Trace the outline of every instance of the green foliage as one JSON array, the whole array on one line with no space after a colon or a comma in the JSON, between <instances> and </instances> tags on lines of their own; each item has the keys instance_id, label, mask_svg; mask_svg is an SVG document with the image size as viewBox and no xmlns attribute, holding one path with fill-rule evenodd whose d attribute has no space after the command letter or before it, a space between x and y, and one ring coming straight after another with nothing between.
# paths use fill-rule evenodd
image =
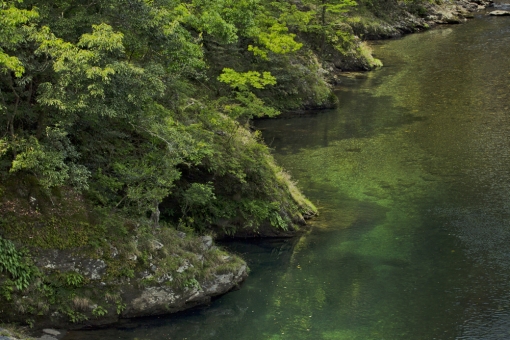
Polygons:
<instances>
[{"instance_id":1,"label":"green foliage","mask_svg":"<svg viewBox=\"0 0 510 340\"><path fill-rule=\"evenodd\" d=\"M313 15L313 11L302 11L294 4L286 2L267 2L257 8L254 12L254 25L250 27L246 34L249 38L253 39L255 44L248 44L248 50L253 52L254 55L266 60L272 59L276 55L293 54L297 52L303 47L303 43L296 41L297 34L291 32L291 29L305 30Z\"/></svg>"},{"instance_id":2,"label":"green foliage","mask_svg":"<svg viewBox=\"0 0 510 340\"><path fill-rule=\"evenodd\" d=\"M199 282L194 278L190 279L187 279L189 280L185 281L183 286L188 289L193 289L200 290L201 288L201 286Z\"/></svg>"},{"instance_id":3,"label":"green foliage","mask_svg":"<svg viewBox=\"0 0 510 340\"><path fill-rule=\"evenodd\" d=\"M17 148L19 152L12 163L11 172L15 172L23 170L31 172L34 176L38 178L40 185L47 189L68 184L72 185L78 189L87 189L87 180L91 173L83 166L74 162L80 157L67 137L68 133L59 128L53 128L47 127L46 132L46 144L42 146L34 136L30 136L28 140L21 140L18 144Z\"/></svg>"},{"instance_id":4,"label":"green foliage","mask_svg":"<svg viewBox=\"0 0 510 340\"><path fill-rule=\"evenodd\" d=\"M0 286L0 296L3 296L7 302L12 300L12 293L14 292L14 288L15 286L13 281L9 279L6 279Z\"/></svg>"},{"instance_id":5,"label":"green foliage","mask_svg":"<svg viewBox=\"0 0 510 340\"><path fill-rule=\"evenodd\" d=\"M261 75L258 71L249 71L244 73L240 73L233 70L229 68L224 68L222 74L217 78L222 82L227 84L234 89L241 90L248 90L248 86L252 86L253 88L262 89L267 85L276 85L276 79L272 76L270 72L265 72Z\"/></svg>"},{"instance_id":6,"label":"green foliage","mask_svg":"<svg viewBox=\"0 0 510 340\"><path fill-rule=\"evenodd\" d=\"M230 117L234 119L250 119L254 117L260 117L264 116L273 117L279 114L278 111L267 105L250 90L250 87L256 89L263 89L266 85L276 85L276 78L271 75L270 72L263 72L262 74L257 71L250 71L242 73L237 72L229 68L224 68L222 73L218 78L219 81L227 84L234 90L233 95L231 98L223 97L216 102L219 106L220 110L227 114Z\"/></svg>"},{"instance_id":7,"label":"green foliage","mask_svg":"<svg viewBox=\"0 0 510 340\"><path fill-rule=\"evenodd\" d=\"M73 323L77 323L88 320L88 317L84 314L83 313L67 309L67 310L64 311L64 314L68 317L70 322Z\"/></svg>"},{"instance_id":8,"label":"green foliage","mask_svg":"<svg viewBox=\"0 0 510 340\"><path fill-rule=\"evenodd\" d=\"M337 1L330 1L329 3L324 1L322 5L326 12L327 13L338 14L345 13L349 11L351 7L356 6L358 6L356 2L352 0L339 0L341 1L335 0Z\"/></svg>"},{"instance_id":9,"label":"green foliage","mask_svg":"<svg viewBox=\"0 0 510 340\"><path fill-rule=\"evenodd\" d=\"M53 60L53 68L57 79L51 82L45 82L40 85L41 91L39 101L42 105L59 109L62 113L66 114L85 112L93 117L134 117L151 99L162 95L165 87L160 78L162 69L151 64L145 69L121 59L125 55L122 33L116 32L108 25L103 24L93 26L93 34L83 34L76 45L58 38L46 27L37 38L40 43L37 53L49 57Z\"/></svg>"},{"instance_id":10,"label":"green foliage","mask_svg":"<svg viewBox=\"0 0 510 340\"><path fill-rule=\"evenodd\" d=\"M2 138L1 140L0 138L0 157L1 157L7 152L9 148L9 144L6 139Z\"/></svg>"},{"instance_id":11,"label":"green foliage","mask_svg":"<svg viewBox=\"0 0 510 340\"><path fill-rule=\"evenodd\" d=\"M7 298L9 298L12 291L11 285L20 291L26 289L29 285L34 273L34 271L28 261L26 251L18 251L12 242L1 237L0 238L0 273L5 272L10 276L11 280L4 283L4 287L2 289L2 294Z\"/></svg>"},{"instance_id":12,"label":"green foliage","mask_svg":"<svg viewBox=\"0 0 510 340\"><path fill-rule=\"evenodd\" d=\"M24 327L20 327L20 325L14 324L10 324L0 323L0 328L2 329L0 332L0 336L4 336L10 338L14 337L15 338L21 340L31 340L34 338L27 334L27 329Z\"/></svg>"},{"instance_id":13,"label":"green foliage","mask_svg":"<svg viewBox=\"0 0 510 340\"><path fill-rule=\"evenodd\" d=\"M323 101L330 89L315 78L285 93L279 79L285 84L298 84L301 74L290 75L289 68L276 68L277 76L272 74L270 61L278 61L277 65L298 65L303 61L289 63L285 58L294 58L305 46L299 40L299 32L308 30L313 23L315 13L290 3L249 0L137 2L136 6L126 6L121 0L89 6L74 0L52 4L38 0L28 0L26 5L16 2L2 2L2 52L23 62L22 69L17 66L2 66L11 71L0 74L0 131L3 137L0 142L0 173L9 178L34 178L52 201L54 189L69 187L82 193L96 205L139 215L150 213L157 219L160 203L169 196L178 196L187 188L179 183L183 169L204 165L217 155L225 152L237 138L229 138L226 143L213 135L227 130L232 137L252 117L275 116L280 112L273 105L281 106L294 93L310 88L316 102ZM204 53L211 44L226 46L238 45L245 51L250 50L262 57L259 62L238 72L228 66L213 75L222 94L201 87L209 61ZM248 168L237 169L242 152L223 160L232 164L232 171L241 179ZM291 100L296 107L303 103L305 97L293 96ZM338 14L340 8L330 6L327 13ZM307 66L308 75L317 74L316 69Z\"/></svg>"},{"instance_id":14,"label":"green foliage","mask_svg":"<svg viewBox=\"0 0 510 340\"><path fill-rule=\"evenodd\" d=\"M287 231L288 229L288 225L280 215L278 212L274 211L269 215L270 222L272 226L278 229L283 229L281 230Z\"/></svg>"},{"instance_id":15,"label":"green foliage","mask_svg":"<svg viewBox=\"0 0 510 340\"><path fill-rule=\"evenodd\" d=\"M267 32L260 32L258 36L258 42L265 48L261 48L251 45L248 46L248 50L253 52L255 55L267 60L268 58L268 50L276 54L285 54L295 52L301 49L303 44L295 41L296 34L288 33L288 27L280 23L276 23L267 29Z\"/></svg>"},{"instance_id":16,"label":"green foliage","mask_svg":"<svg viewBox=\"0 0 510 340\"><path fill-rule=\"evenodd\" d=\"M362 43L358 48L358 51L360 55L361 56L369 63L368 68L371 69L384 66L380 60L373 57L371 52L372 52L370 48L366 43Z\"/></svg>"},{"instance_id":17,"label":"green foliage","mask_svg":"<svg viewBox=\"0 0 510 340\"><path fill-rule=\"evenodd\" d=\"M213 191L214 189L211 182L205 184L197 183L192 183L190 187L184 192L182 196L183 196L185 207L199 206L204 206L206 205L216 198Z\"/></svg>"},{"instance_id":18,"label":"green foliage","mask_svg":"<svg viewBox=\"0 0 510 340\"><path fill-rule=\"evenodd\" d=\"M15 5L17 1L0 1L0 73L14 72L16 77L21 77L25 71L25 68L22 62L17 56L9 55L6 51L13 50L29 39L30 28L29 23L38 18L38 14L35 9L29 10L25 10L16 8Z\"/></svg>"},{"instance_id":19,"label":"green foliage","mask_svg":"<svg viewBox=\"0 0 510 340\"><path fill-rule=\"evenodd\" d=\"M316 13L312 10L303 10L299 8L296 4L285 1L279 2L270 2L270 7L275 10L276 14L273 16L277 17L279 22L293 30L306 31L307 27L312 21Z\"/></svg>"},{"instance_id":20,"label":"green foliage","mask_svg":"<svg viewBox=\"0 0 510 340\"><path fill-rule=\"evenodd\" d=\"M70 286L78 287L81 286L84 281L84 279L82 275L76 272L70 272L65 274L65 283Z\"/></svg>"},{"instance_id":21,"label":"green foliage","mask_svg":"<svg viewBox=\"0 0 510 340\"><path fill-rule=\"evenodd\" d=\"M121 302L122 301L117 301L116 304L116 312L119 316L126 308L126 304Z\"/></svg>"},{"instance_id":22,"label":"green foliage","mask_svg":"<svg viewBox=\"0 0 510 340\"><path fill-rule=\"evenodd\" d=\"M222 98L216 103L219 105L219 109L233 119L241 119L248 120L257 117L274 117L281 113L278 110L266 105L263 100L257 97L253 92L247 91L238 91L234 93L234 98Z\"/></svg>"},{"instance_id":23,"label":"green foliage","mask_svg":"<svg viewBox=\"0 0 510 340\"><path fill-rule=\"evenodd\" d=\"M324 0L318 1L304 0L304 3L315 9L315 18L307 27L307 32L314 33L321 38L317 41L319 50L324 51L328 45L332 46L339 51L343 53L348 51L352 48L354 41L354 37L351 28L345 24L347 17L345 14L358 4L353 0Z\"/></svg>"},{"instance_id":24,"label":"green foliage","mask_svg":"<svg viewBox=\"0 0 510 340\"><path fill-rule=\"evenodd\" d=\"M22 220L17 217L7 217L0 221L0 225L5 233L10 238L19 242L28 242L32 246L38 247L44 249L65 249L76 248L99 243L102 239L105 230L102 225L94 224L84 221L82 216L76 215L67 216L58 209L58 214L33 221L27 220ZM30 239L27 241L27 235Z\"/></svg>"},{"instance_id":25,"label":"green foliage","mask_svg":"<svg viewBox=\"0 0 510 340\"><path fill-rule=\"evenodd\" d=\"M92 315L94 315L96 317L100 317L106 315L108 312L105 308L101 306L96 306L92 311Z\"/></svg>"}]
</instances>

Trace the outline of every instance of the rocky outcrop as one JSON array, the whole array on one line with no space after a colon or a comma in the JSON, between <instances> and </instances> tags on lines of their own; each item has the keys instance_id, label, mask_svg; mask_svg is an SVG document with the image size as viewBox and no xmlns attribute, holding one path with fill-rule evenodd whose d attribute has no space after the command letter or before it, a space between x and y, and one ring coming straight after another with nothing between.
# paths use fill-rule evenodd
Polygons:
<instances>
[{"instance_id":1,"label":"rocky outcrop","mask_svg":"<svg viewBox=\"0 0 510 340\"><path fill-rule=\"evenodd\" d=\"M242 265L236 272L231 272L223 274L216 274L212 277L202 282L197 282L181 290L175 289L165 285L165 281L157 285L147 287L141 290L137 289L133 289L133 286L125 287L123 294L127 303L126 308L120 316L128 318L143 316L167 314L183 310L200 304L204 304L210 302L212 297L223 294L233 289L242 281L247 277L247 269L246 265Z\"/></svg>"},{"instance_id":2,"label":"rocky outcrop","mask_svg":"<svg viewBox=\"0 0 510 340\"><path fill-rule=\"evenodd\" d=\"M56 270L60 272L76 272L91 280L100 280L104 275L107 266L104 260L98 259L92 259L82 255L75 255L73 251L50 250L41 250L36 260L36 266L49 270Z\"/></svg>"},{"instance_id":3,"label":"rocky outcrop","mask_svg":"<svg viewBox=\"0 0 510 340\"><path fill-rule=\"evenodd\" d=\"M473 12L493 6L493 0L459 0L451 2L445 2L439 5L433 2L423 2L419 8L415 8L413 4L403 4L399 9L394 11L396 13L392 18L373 26L354 26L353 28L356 34L363 36L365 39L374 40L392 38L405 34L421 31L438 25L447 24L458 24L464 22L468 19L474 17Z\"/></svg>"},{"instance_id":4,"label":"rocky outcrop","mask_svg":"<svg viewBox=\"0 0 510 340\"><path fill-rule=\"evenodd\" d=\"M159 315L172 313L210 302L213 297L224 294L237 287L247 276L247 264L239 257L215 247L212 236L200 236L190 235L172 228L162 228L150 232L146 231L130 238L130 244L105 244L100 248L79 248L63 250L53 249L37 249L33 260L39 272L38 277L26 291L18 293L14 288L11 295L5 304L0 305L0 319L5 322L15 322L24 323L28 319L35 328L54 327L69 329L89 328L113 324L124 318ZM46 333L40 339L55 340L55 334ZM10 340L12 336L5 332L0 335ZM6 279L0 275L0 285Z\"/></svg>"},{"instance_id":5,"label":"rocky outcrop","mask_svg":"<svg viewBox=\"0 0 510 340\"><path fill-rule=\"evenodd\" d=\"M157 258L153 256L146 270L138 272L135 278L116 281L109 281L104 277L108 266L105 261L74 255L68 251L51 250L41 253L37 260L38 266L47 270L57 271L65 273L74 272L80 274L90 282L90 286L107 291L117 292L119 304L122 303L123 308L114 313L105 308L106 314L100 318L91 318L68 327L75 328L89 327L108 324L116 322L121 318L128 318L166 314L184 310L197 305L210 302L212 297L224 294L238 286L247 276L247 267L245 263L231 255L221 255L219 263L229 264L230 268L216 272L212 271L207 278L200 280L194 278L188 279L180 285L177 281L180 277L201 264L205 256L216 250L211 236L203 236L198 238L194 256L195 260L183 259L180 266L173 271L162 270ZM39 325L54 325L65 326L68 318L60 312L53 312L48 320L38 320ZM152 239L151 243L156 251L162 249L166 246L158 241ZM97 308L98 304L90 304L87 308L91 311ZM169 255L178 258L179 255Z\"/></svg>"}]
</instances>

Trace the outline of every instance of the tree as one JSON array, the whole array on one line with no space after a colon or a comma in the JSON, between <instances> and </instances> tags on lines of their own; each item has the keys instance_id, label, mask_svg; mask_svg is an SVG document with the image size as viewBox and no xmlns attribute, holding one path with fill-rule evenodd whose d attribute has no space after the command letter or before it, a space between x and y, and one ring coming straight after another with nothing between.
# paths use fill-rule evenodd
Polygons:
<instances>
[{"instance_id":1,"label":"tree","mask_svg":"<svg viewBox=\"0 0 510 340\"><path fill-rule=\"evenodd\" d=\"M322 39L320 47L322 51L328 43L333 46L339 51L344 52L350 48L353 40L352 29L343 23L345 19L344 13L345 14L353 7L358 5L354 0L305 0L304 2L316 11L315 22L309 26L309 31L318 33Z\"/></svg>"},{"instance_id":2,"label":"tree","mask_svg":"<svg viewBox=\"0 0 510 340\"><path fill-rule=\"evenodd\" d=\"M246 184L251 175L259 185L266 177L274 176L267 164L268 153L242 125L254 117L275 116L279 111L267 105L259 94L278 83L276 77L271 74L269 61L299 55L303 44L296 35L312 21L314 12L301 10L294 4L261 0L187 0L121 0L85 2L76 0L58 0L54 1L28 0L23 1L1 1L0 32L0 175L3 179L26 178L51 196L53 188L72 189L85 195L92 204L141 215L152 212L154 224L158 224L159 204L171 195L184 199L189 188L202 188L200 180L182 177L195 170L212 179L207 189L194 191L193 200L200 203L201 195L216 197L217 181L226 180L233 187L246 187L247 202L261 202L271 186L257 185L256 191ZM220 67L213 73L205 53L206 45L239 46L256 61L243 67ZM244 208L229 202L249 215L251 203L246 203ZM207 87L215 80L221 92ZM221 212L211 209L210 216L219 216ZM256 172L257 162L263 163Z\"/></svg>"}]
</instances>

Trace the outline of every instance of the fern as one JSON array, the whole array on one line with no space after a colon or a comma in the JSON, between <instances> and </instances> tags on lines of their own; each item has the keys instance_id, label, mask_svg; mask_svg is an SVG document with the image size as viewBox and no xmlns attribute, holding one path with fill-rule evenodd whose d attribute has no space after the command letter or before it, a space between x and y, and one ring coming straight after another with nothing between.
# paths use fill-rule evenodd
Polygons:
<instances>
[{"instance_id":1,"label":"fern","mask_svg":"<svg viewBox=\"0 0 510 340\"><path fill-rule=\"evenodd\" d=\"M31 278L33 275L33 269L28 263L25 251L18 251L15 246L11 241L4 239L0 236L0 272L7 272L12 277L12 285L21 291L29 286Z\"/></svg>"}]
</instances>

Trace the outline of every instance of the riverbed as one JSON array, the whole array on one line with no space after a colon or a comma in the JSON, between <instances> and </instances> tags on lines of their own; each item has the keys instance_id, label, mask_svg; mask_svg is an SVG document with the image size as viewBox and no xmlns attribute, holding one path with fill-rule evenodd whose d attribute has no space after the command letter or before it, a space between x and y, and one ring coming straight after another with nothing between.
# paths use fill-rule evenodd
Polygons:
<instances>
[{"instance_id":1,"label":"riverbed","mask_svg":"<svg viewBox=\"0 0 510 340\"><path fill-rule=\"evenodd\" d=\"M373 45L375 54L386 66L373 72L346 76L336 90L340 103L339 108L290 119L262 120L256 123L280 165L287 169L303 191L319 207L321 215L311 222L310 230L297 239L236 243L230 247L246 258L251 268L250 276L240 289L215 300L211 305L172 316L129 321L108 330L72 332L66 336L66 340L123 339L155 340L164 339L281 340L285 339L354 340L509 339L510 332L510 17L491 17L482 14L462 25L445 27Z\"/></svg>"}]
</instances>

